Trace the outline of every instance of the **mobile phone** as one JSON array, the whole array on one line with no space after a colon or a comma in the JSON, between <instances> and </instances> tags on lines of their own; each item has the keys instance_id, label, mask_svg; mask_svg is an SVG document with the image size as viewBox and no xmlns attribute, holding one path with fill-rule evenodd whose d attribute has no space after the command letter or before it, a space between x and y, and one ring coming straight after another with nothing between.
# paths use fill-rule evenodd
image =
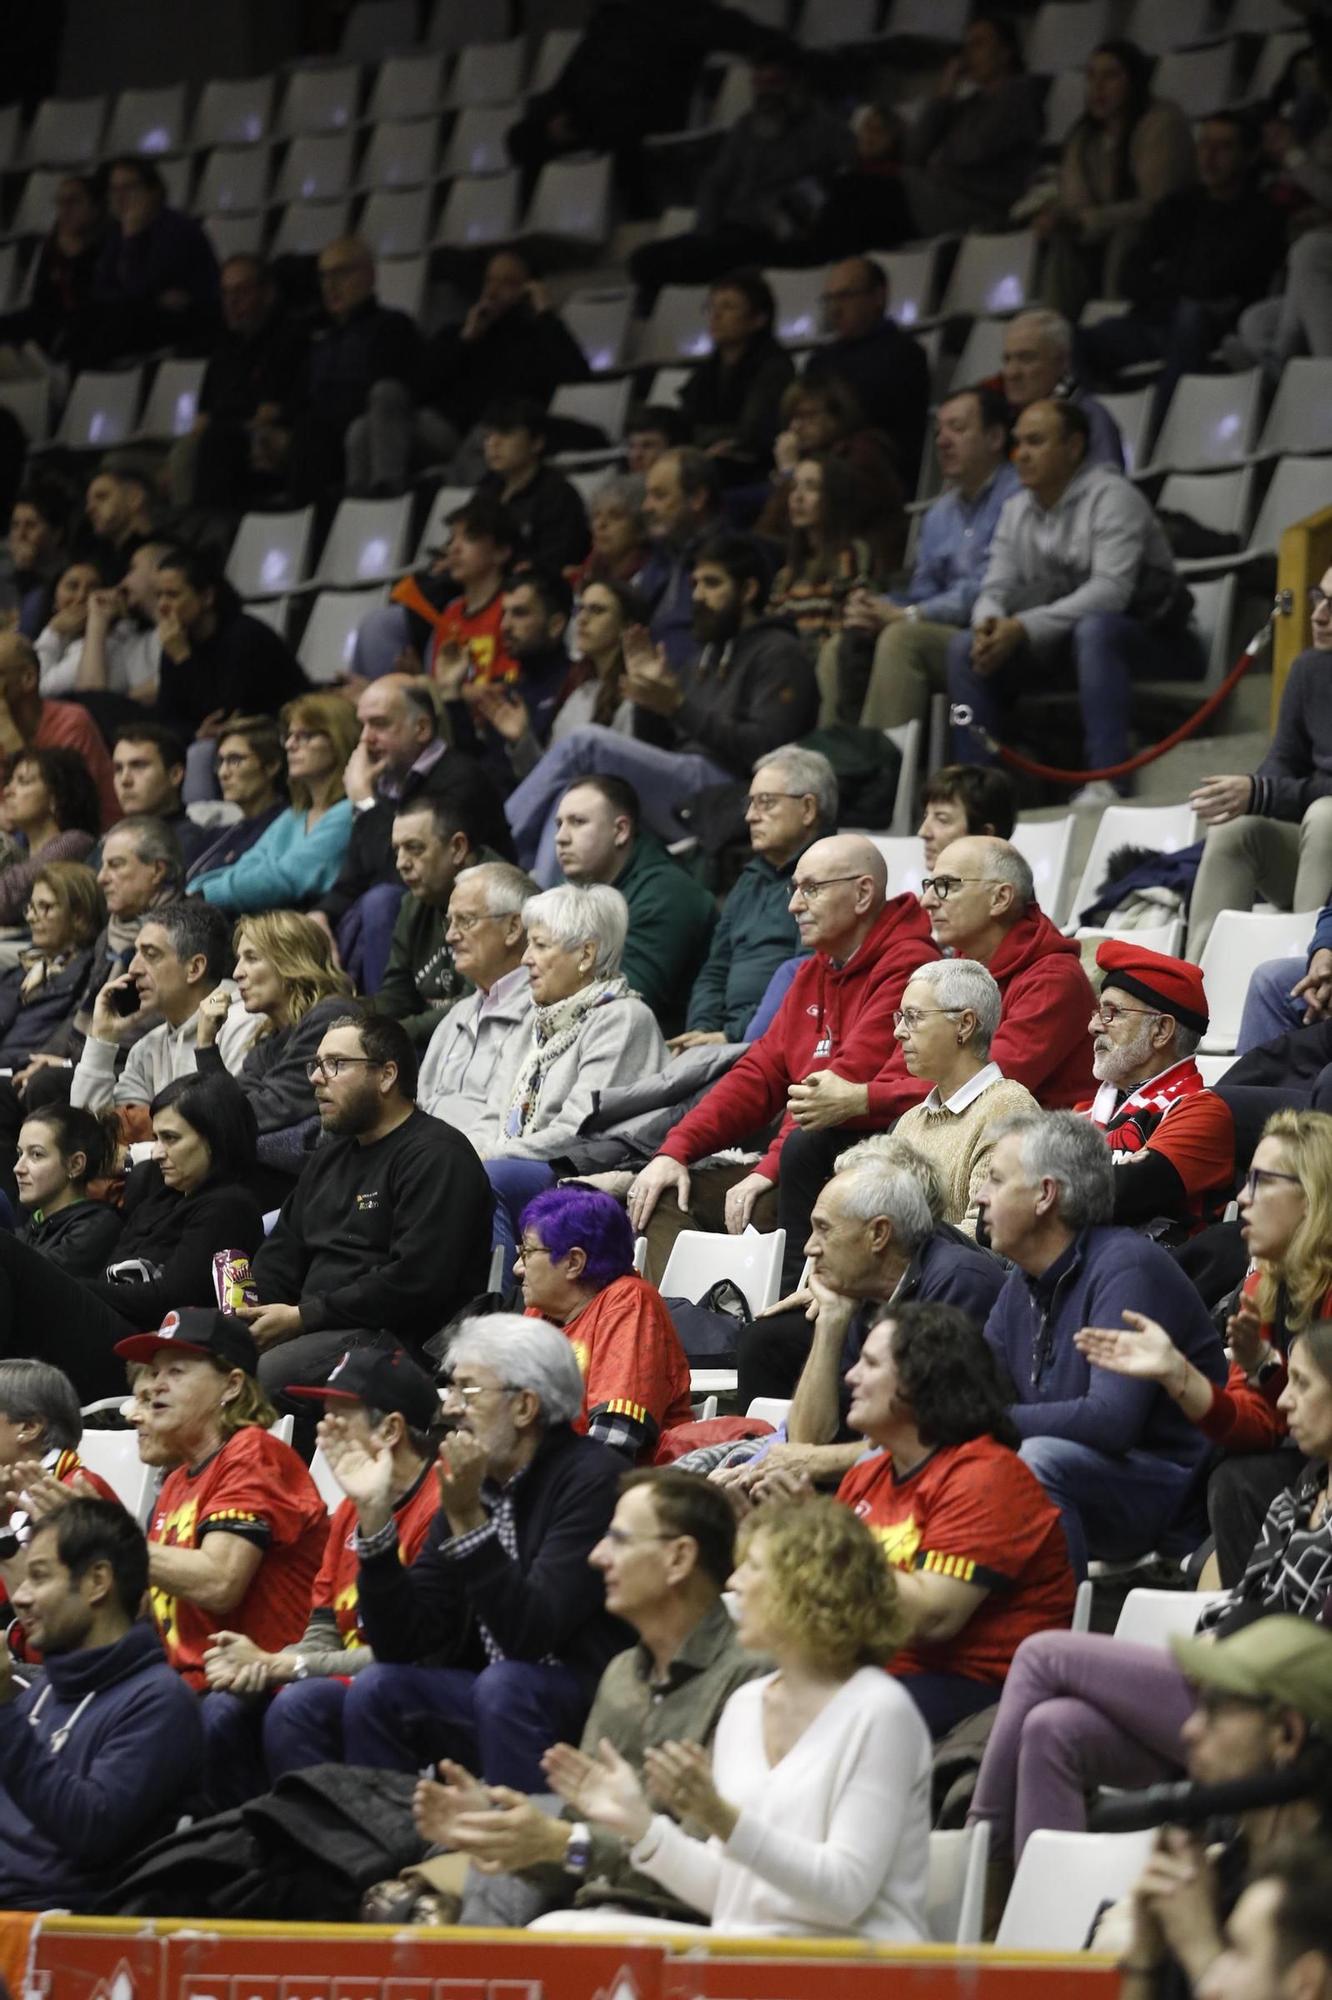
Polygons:
<instances>
[{"instance_id":1,"label":"mobile phone","mask_svg":"<svg viewBox=\"0 0 1332 2000\"><path fill-rule=\"evenodd\" d=\"M116 988L110 996L111 1005L117 1015L127 1018L138 1012L141 1006L141 997L137 984L131 980L127 985Z\"/></svg>"}]
</instances>

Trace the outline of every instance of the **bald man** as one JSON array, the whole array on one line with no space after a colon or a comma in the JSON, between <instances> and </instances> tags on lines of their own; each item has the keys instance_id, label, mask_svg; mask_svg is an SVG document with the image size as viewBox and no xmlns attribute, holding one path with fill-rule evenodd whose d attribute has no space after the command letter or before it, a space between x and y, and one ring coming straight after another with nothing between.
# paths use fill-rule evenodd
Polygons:
<instances>
[{"instance_id":1,"label":"bald man","mask_svg":"<svg viewBox=\"0 0 1332 2000\"><path fill-rule=\"evenodd\" d=\"M416 392L422 359L422 337L414 321L405 313L381 305L375 294L375 261L369 246L357 236L342 236L325 245L318 258L319 284L327 325L313 340L292 450L291 488L300 500L322 498L325 490L343 485L345 439L352 424L365 413L374 384L385 380L402 383L411 395ZM374 467L364 473L363 484L374 486Z\"/></svg>"},{"instance_id":2,"label":"bald man","mask_svg":"<svg viewBox=\"0 0 1332 2000\"><path fill-rule=\"evenodd\" d=\"M103 831L121 817L113 780L111 760L104 741L87 708L80 703L48 700L40 695L40 665L32 642L16 632L0 633L0 772L7 772L20 750L57 748L72 750L83 760L99 791Z\"/></svg>"},{"instance_id":3,"label":"bald man","mask_svg":"<svg viewBox=\"0 0 1332 2000\"><path fill-rule=\"evenodd\" d=\"M885 1127L926 1093L928 1082L910 1077L893 1034L893 1016L908 980L920 965L939 956L924 910L910 894L887 899L885 860L871 841L844 833L815 842L796 860L789 906L809 957L797 973L769 1029L679 1123L630 1188L629 1210L635 1229L649 1233L649 1273L659 1281L672 1242L683 1228L786 1228L783 1291L793 1290L801 1269L813 1202L839 1152L870 1128ZM781 1125L755 1168L716 1166L690 1173L691 1164L727 1147L754 1146L777 1117ZM847 1130L835 1098L847 1082L862 1091L859 1129Z\"/></svg>"},{"instance_id":4,"label":"bald man","mask_svg":"<svg viewBox=\"0 0 1332 2000\"><path fill-rule=\"evenodd\" d=\"M888 273L874 258L854 257L831 266L825 277L822 296L826 329L831 338L812 353L803 377L812 384L837 376L852 388L868 423L891 437L901 477L908 491L914 491L930 404L928 364L923 347L891 318Z\"/></svg>"}]
</instances>

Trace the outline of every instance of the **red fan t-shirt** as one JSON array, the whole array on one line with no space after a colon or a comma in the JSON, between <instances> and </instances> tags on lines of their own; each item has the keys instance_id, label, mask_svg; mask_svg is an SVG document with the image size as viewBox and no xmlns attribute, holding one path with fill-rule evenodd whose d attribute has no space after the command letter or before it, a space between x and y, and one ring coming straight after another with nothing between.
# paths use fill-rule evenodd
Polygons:
<instances>
[{"instance_id":1,"label":"red fan t-shirt","mask_svg":"<svg viewBox=\"0 0 1332 2000\"><path fill-rule=\"evenodd\" d=\"M689 1365L670 1314L658 1290L632 1272L610 1283L563 1327L577 1358L585 1386L584 1410L573 1428L586 1433L591 1419L602 1411L623 1415L646 1429L648 1443L642 1458L650 1463L661 1432L692 1420Z\"/></svg>"},{"instance_id":2,"label":"red fan t-shirt","mask_svg":"<svg viewBox=\"0 0 1332 2000\"><path fill-rule=\"evenodd\" d=\"M245 1635L264 1651L277 1651L296 1642L306 1628L313 1584L322 1559L328 1530L327 1511L305 1465L293 1449L257 1425L245 1425L201 1466L174 1468L163 1484L148 1532L149 1543L197 1550L212 1531L236 1534L262 1549L262 1560L240 1605L216 1616L154 1584L150 1589L151 1608L169 1663L196 1688L204 1687L203 1654L215 1631L225 1628Z\"/></svg>"},{"instance_id":3,"label":"red fan t-shirt","mask_svg":"<svg viewBox=\"0 0 1332 2000\"><path fill-rule=\"evenodd\" d=\"M1070 1624L1076 1587L1059 1514L1026 1464L1014 1452L987 1435L954 1446L940 1447L905 1477L896 1478L890 1454L879 1450L863 1458L844 1476L837 1497L865 1521L895 1568L955 1577L988 1592L958 1634L936 1644L907 1645L889 1664L893 1674L947 1673L982 1682L1002 1682L1018 1645L1033 1633Z\"/></svg>"},{"instance_id":4,"label":"red fan t-shirt","mask_svg":"<svg viewBox=\"0 0 1332 2000\"><path fill-rule=\"evenodd\" d=\"M356 1502L346 1497L331 1516L323 1560L314 1584L310 1606L311 1612L332 1611L344 1650L365 1644L359 1617L359 1560L354 1547L357 1524ZM410 1566L419 1552L440 1504L434 1465L426 1465L419 1480L394 1511L401 1563Z\"/></svg>"}]
</instances>

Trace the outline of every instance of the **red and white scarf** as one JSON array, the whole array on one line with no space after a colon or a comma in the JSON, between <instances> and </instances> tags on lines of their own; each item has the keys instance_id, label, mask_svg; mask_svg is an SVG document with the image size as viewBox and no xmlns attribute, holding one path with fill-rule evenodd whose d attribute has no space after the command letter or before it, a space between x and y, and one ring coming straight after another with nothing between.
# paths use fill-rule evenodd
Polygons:
<instances>
[{"instance_id":1,"label":"red and white scarf","mask_svg":"<svg viewBox=\"0 0 1332 2000\"><path fill-rule=\"evenodd\" d=\"M1175 1064L1122 1099L1118 1087L1111 1082L1102 1083L1087 1112L1090 1120L1104 1130L1112 1150L1133 1153L1142 1150L1155 1130L1174 1104L1203 1090L1206 1086L1193 1058L1189 1057Z\"/></svg>"}]
</instances>

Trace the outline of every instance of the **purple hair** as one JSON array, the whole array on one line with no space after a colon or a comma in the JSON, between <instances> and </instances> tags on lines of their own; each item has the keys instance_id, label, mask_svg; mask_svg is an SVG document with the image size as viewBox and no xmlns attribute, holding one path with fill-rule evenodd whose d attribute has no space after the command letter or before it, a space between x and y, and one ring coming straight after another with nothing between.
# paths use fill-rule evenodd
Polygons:
<instances>
[{"instance_id":1,"label":"purple hair","mask_svg":"<svg viewBox=\"0 0 1332 2000\"><path fill-rule=\"evenodd\" d=\"M520 1232L531 1228L555 1262L563 1259L573 1247L583 1248L586 1256L585 1281L597 1291L633 1270L634 1238L627 1214L621 1204L603 1192L579 1186L555 1187L536 1196L523 1210L520 1220Z\"/></svg>"}]
</instances>

